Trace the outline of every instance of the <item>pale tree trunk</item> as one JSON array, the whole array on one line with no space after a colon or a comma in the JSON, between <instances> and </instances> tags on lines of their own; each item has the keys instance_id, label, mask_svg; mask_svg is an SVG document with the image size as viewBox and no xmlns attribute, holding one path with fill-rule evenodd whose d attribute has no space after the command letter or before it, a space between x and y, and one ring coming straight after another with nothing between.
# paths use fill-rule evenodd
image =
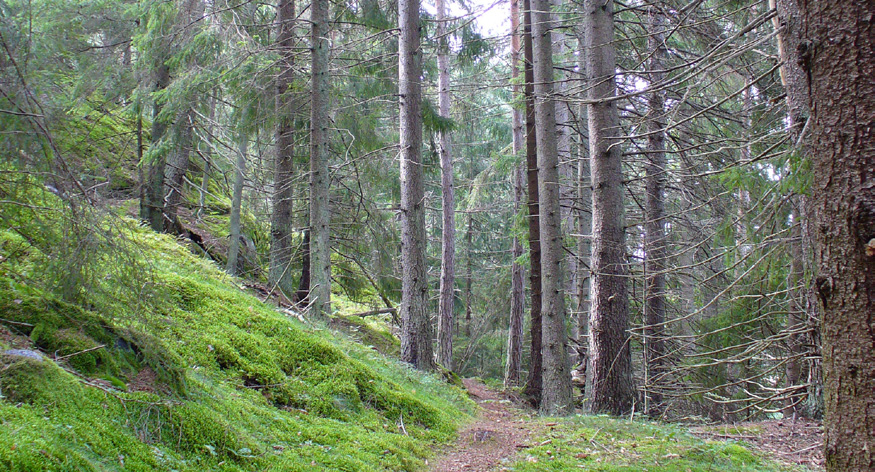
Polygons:
<instances>
[{"instance_id":1,"label":"pale tree trunk","mask_svg":"<svg viewBox=\"0 0 875 472\"><path fill-rule=\"evenodd\" d=\"M422 51L420 45L420 0L399 0L399 27L400 31L399 52L400 138L401 228L402 297L401 306L401 359L421 370L432 370L434 361L432 357L432 329L427 311L428 301L427 270L425 256L426 245L423 176L421 155L422 133L421 98Z\"/></svg>"},{"instance_id":2,"label":"pale tree trunk","mask_svg":"<svg viewBox=\"0 0 875 472\"><path fill-rule=\"evenodd\" d=\"M310 283L309 299L312 315L317 318L330 314L331 272L329 232L330 226L328 144L327 129L329 125L328 107L329 73L328 0L313 0L310 7L312 60L311 67L310 179L309 183L310 191Z\"/></svg>"},{"instance_id":3,"label":"pale tree trunk","mask_svg":"<svg viewBox=\"0 0 875 472\"><path fill-rule=\"evenodd\" d=\"M196 215L197 219L202 218L205 210L206 200L206 196L209 190L209 185L212 161L212 152L213 146L212 142L208 142L201 153L204 160L204 166L201 185L199 195L198 209ZM206 133L208 140L212 141L215 121L215 110L216 96L212 95L209 100L209 107L207 129Z\"/></svg>"},{"instance_id":4,"label":"pale tree trunk","mask_svg":"<svg viewBox=\"0 0 875 472\"><path fill-rule=\"evenodd\" d=\"M526 155L528 223L528 232L530 259L530 289L531 293L530 318L530 364L525 393L535 406L540 406L542 385L542 331L541 300L542 296L541 281L541 248L539 214L538 173L534 87L531 0L523 0L524 89L526 112Z\"/></svg>"},{"instance_id":5,"label":"pale tree trunk","mask_svg":"<svg viewBox=\"0 0 875 472\"><path fill-rule=\"evenodd\" d=\"M562 262L564 258L560 198L559 163L555 133L555 105L553 97L553 71L549 5L548 0L532 0L532 27L535 91L536 128L538 163L538 183L540 215L542 282L542 376L543 381L540 411L548 415L567 415L573 413L571 382L567 343Z\"/></svg>"},{"instance_id":6,"label":"pale tree trunk","mask_svg":"<svg viewBox=\"0 0 875 472\"><path fill-rule=\"evenodd\" d=\"M295 176L294 157L294 106L291 89L294 78L293 62L294 46L293 30L295 18L295 7L294 0L280 0L277 10L278 31L277 36L277 47L280 55L276 91L277 126L276 133L276 155L274 171L274 184L272 201L270 258L269 262L268 279L271 289L277 289L288 297L295 293L295 288L290 265L292 260L293 206L293 180Z\"/></svg>"},{"instance_id":7,"label":"pale tree trunk","mask_svg":"<svg viewBox=\"0 0 875 472\"><path fill-rule=\"evenodd\" d=\"M438 335L438 363L447 369L452 370L454 311L455 259L455 232L453 164L449 131L445 129L439 132L439 149L441 172L442 206L442 229L441 268L439 296ZM438 84L439 113L442 118L450 118L449 67L449 53L446 23L446 11L444 0L437 0L437 34L439 43L437 60L439 73Z\"/></svg>"},{"instance_id":8,"label":"pale tree trunk","mask_svg":"<svg viewBox=\"0 0 875 472\"><path fill-rule=\"evenodd\" d=\"M590 176L590 163L586 133L587 125L587 105L581 103L578 109L579 128L581 133L578 144L577 189L577 202L575 203L578 235L577 240L577 255L578 259L575 289L577 293L576 319L577 333L575 340L578 353L576 365L585 370L587 361L586 352L589 334L588 325L590 309L591 251L592 229L592 188ZM585 65L584 56L581 52L578 56L578 66L580 75L584 77ZM584 33L582 28L577 28L579 50L583 52ZM585 83L580 83L581 98L586 98Z\"/></svg>"},{"instance_id":9,"label":"pale tree trunk","mask_svg":"<svg viewBox=\"0 0 875 472\"><path fill-rule=\"evenodd\" d=\"M241 217L242 197L246 164L246 157L248 150L248 137L245 132L241 131L238 140L238 150L236 158L235 171L235 177L230 219L230 238L228 254L225 271L232 275L240 275L238 260L241 235Z\"/></svg>"},{"instance_id":10,"label":"pale tree trunk","mask_svg":"<svg viewBox=\"0 0 875 472\"><path fill-rule=\"evenodd\" d=\"M524 296L524 271L518 260L523 254L522 243L515 234L512 245L511 288L511 309L509 323L507 349L507 359L505 370L504 383L505 387L514 387L519 385L521 380L522 364L523 321L525 305ZM519 75L520 57L520 21L519 0L511 0L510 16L511 20L511 56L512 76L514 80L514 98L519 97L521 93L521 88L517 83ZM521 111L516 107L512 110L512 148L514 156L519 156L523 145L523 119ZM522 205L524 186L522 166L515 165L513 171L514 215L519 214Z\"/></svg>"},{"instance_id":11,"label":"pale tree trunk","mask_svg":"<svg viewBox=\"0 0 875 472\"><path fill-rule=\"evenodd\" d=\"M815 216L814 225L818 270L816 282L823 315L822 335L825 415L824 422L827 471L875 471L875 330L872 325L875 314L875 166L875 41L875 5L865 0L830 2L819 0L799 1L803 38L801 60L810 84L811 133L810 150L814 179L811 191Z\"/></svg>"},{"instance_id":12,"label":"pale tree trunk","mask_svg":"<svg viewBox=\"0 0 875 472\"><path fill-rule=\"evenodd\" d=\"M585 0L583 9L586 71L588 82L588 100L596 101L588 106L588 123L593 191L593 214L592 283L589 361L587 373L591 410L598 413L624 414L631 410L634 395L631 377L631 355L629 343L629 321L626 267L621 146L617 138L621 133L616 102L610 99L616 95L615 79L616 55L613 39L613 0Z\"/></svg>"},{"instance_id":13,"label":"pale tree trunk","mask_svg":"<svg viewBox=\"0 0 875 472\"><path fill-rule=\"evenodd\" d=\"M573 233L575 229L575 216L571 206L577 195L576 174L576 162L572 160L571 119L568 96L569 81L571 80L571 68L565 62L568 51L568 41L570 37L565 30L565 13L555 12L563 6L561 0L550 0L549 4L553 10L551 27L553 62L559 61L558 70L554 69L556 80L553 85L556 128L555 126L556 146L559 163L560 187L560 202L563 234ZM566 251L563 256L565 260L565 291L571 295L572 307L568 316L572 317L577 305L575 286L577 269L577 256L571 251ZM576 338L577 327L573 322L571 328L572 337ZM569 350L572 365L576 360L573 350Z\"/></svg>"},{"instance_id":14,"label":"pale tree trunk","mask_svg":"<svg viewBox=\"0 0 875 472\"><path fill-rule=\"evenodd\" d=\"M648 93L648 139L645 170L646 175L645 222L645 299L644 303L645 323L645 360L647 376L645 381L646 397L645 412L653 417L662 413L662 396L660 392L660 383L665 372L665 294L666 246L664 196L666 183L665 124L665 92L659 89L664 78L663 61L668 53L665 44L663 15L658 6L652 5L648 9L650 32L648 48L651 55L648 66L650 87L654 89Z\"/></svg>"}]
</instances>

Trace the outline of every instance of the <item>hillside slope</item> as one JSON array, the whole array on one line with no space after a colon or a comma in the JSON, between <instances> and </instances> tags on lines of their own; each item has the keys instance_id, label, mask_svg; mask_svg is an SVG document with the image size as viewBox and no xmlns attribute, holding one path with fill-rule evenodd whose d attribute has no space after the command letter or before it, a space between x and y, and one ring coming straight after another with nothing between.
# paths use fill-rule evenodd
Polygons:
<instances>
[{"instance_id":1,"label":"hillside slope","mask_svg":"<svg viewBox=\"0 0 875 472\"><path fill-rule=\"evenodd\" d=\"M170 237L150 232L131 220L97 218L97 243L86 246L65 223L52 224L44 209L60 211L64 205L46 193L16 195L15 201L26 203L0 209L5 228L0 233L0 354L0 400L0 469L15 471L225 470L414 470L421 466L432 444L448 440L472 406L462 392L434 377L418 373L363 346L334 336L325 328L309 326L276 311L243 291L212 263L195 256ZM42 359L33 359L13 349L39 350Z\"/></svg>"}]
</instances>

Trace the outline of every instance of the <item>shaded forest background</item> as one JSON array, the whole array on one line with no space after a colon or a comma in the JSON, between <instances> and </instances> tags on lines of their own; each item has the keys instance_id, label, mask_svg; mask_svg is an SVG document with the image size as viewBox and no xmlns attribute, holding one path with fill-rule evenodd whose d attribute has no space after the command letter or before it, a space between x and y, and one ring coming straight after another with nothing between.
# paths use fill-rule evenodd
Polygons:
<instances>
[{"instance_id":1,"label":"shaded forest background","mask_svg":"<svg viewBox=\"0 0 875 472\"><path fill-rule=\"evenodd\" d=\"M399 167L399 32L397 4L378 0L323 3L325 20L314 19L317 4L282 2L40 0L0 2L0 190L4 225L31 241L52 221L63 221L64 231L43 243L51 257L50 276L31 279L70 303L81 303L102 286L94 277L114 277L130 289L115 294L134 306L150 294L140 265L125 263L136 250L114 228L116 215L140 218L153 229L181 236L199 254L299 308L330 313L331 306L313 303L312 290L330 286L334 298L366 305L391 326L403 319L401 241L403 179ZM566 331L579 405L588 403L585 359L591 355L589 336L593 227L589 107L615 103L619 122L608 146L622 165L618 191L622 244L619 251L628 305L628 331L618 333L630 361L630 403L635 410L673 419L704 418L723 421L822 414L819 324L813 287L814 257L807 202L812 176L804 151L808 111L793 100L799 65L786 55L798 27L791 1L613 2L613 40L595 44L584 27L591 2L557 2L537 11L552 35L552 44L538 51L551 53L552 90L532 92L553 101L557 166L563 301L569 314ZM438 327L439 293L451 293L450 354L441 363L459 373L523 386L533 371L531 321L520 316L531 307L529 232L524 134L525 84L519 41L511 32L489 37L478 29L477 15L506 15L515 26L504 3L488 8L459 2L443 14L426 4L421 17L421 167L426 251L421 270L427 283L426 324ZM315 229L313 175L326 175L329 227L330 282L312 283ZM607 70L617 86L608 99L592 95L604 77L593 73L585 52L609 44L617 62ZM440 291L444 221L452 221L455 262L450 290ZM312 113L317 42L323 41L327 80L318 116ZM33 190L60 196L65 205L54 207L28 197ZM441 213L447 187L442 168L452 176L451 220ZM451 165L441 166L444 137L451 136ZM447 72L449 105L441 104L441 71ZM313 151L313 129L325 132L320 151ZM316 23L325 31L311 37Z\"/></svg>"}]
</instances>

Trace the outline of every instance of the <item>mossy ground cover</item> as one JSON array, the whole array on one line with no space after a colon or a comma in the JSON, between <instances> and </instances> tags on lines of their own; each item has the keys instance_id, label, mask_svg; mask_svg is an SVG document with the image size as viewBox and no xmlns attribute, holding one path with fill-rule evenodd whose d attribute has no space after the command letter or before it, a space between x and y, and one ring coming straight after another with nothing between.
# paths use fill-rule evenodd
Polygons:
<instances>
[{"instance_id":1,"label":"mossy ground cover","mask_svg":"<svg viewBox=\"0 0 875 472\"><path fill-rule=\"evenodd\" d=\"M435 376L423 375L362 345L332 336L327 326L305 324L285 316L238 289L235 283L212 263L194 255L167 236L154 234L131 221L114 223L136 247L135 258L145 269L138 284L151 287L137 304L124 297L113 298L113 277L98 277L107 286L75 303L63 301L37 284L41 267L52 255L13 231L0 231L0 318L17 323L9 326L44 353L43 362L11 356L0 357L0 471L91 470L417 470L436 443L449 440L472 407L463 393ZM150 389L138 384L139 375L147 369L154 373Z\"/></svg>"},{"instance_id":2,"label":"mossy ground cover","mask_svg":"<svg viewBox=\"0 0 875 472\"><path fill-rule=\"evenodd\" d=\"M546 425L543 436L535 440L536 446L524 450L508 469L515 471L568 471L572 470L614 472L784 472L805 470L774 463L753 452L743 443L723 441L707 441L691 436L684 427L679 425L670 425L638 420L632 421L604 416L584 416L580 415L566 420L541 419Z\"/></svg>"}]
</instances>

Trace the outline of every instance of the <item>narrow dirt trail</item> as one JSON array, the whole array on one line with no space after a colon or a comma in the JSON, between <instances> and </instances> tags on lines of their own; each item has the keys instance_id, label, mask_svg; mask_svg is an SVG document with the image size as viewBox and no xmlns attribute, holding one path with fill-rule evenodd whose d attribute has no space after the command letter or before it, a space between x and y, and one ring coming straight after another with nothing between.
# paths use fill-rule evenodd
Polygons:
<instances>
[{"instance_id":1,"label":"narrow dirt trail","mask_svg":"<svg viewBox=\"0 0 875 472\"><path fill-rule=\"evenodd\" d=\"M521 449L530 446L530 441L538 427L536 422L530 421L530 414L519 405L510 400L503 394L490 389L485 385L473 379L465 379L463 382L470 396L482 409L477 420L469 425L461 432L456 442L431 462L429 470L433 472L485 472L494 470L506 460L511 458Z\"/></svg>"}]
</instances>

